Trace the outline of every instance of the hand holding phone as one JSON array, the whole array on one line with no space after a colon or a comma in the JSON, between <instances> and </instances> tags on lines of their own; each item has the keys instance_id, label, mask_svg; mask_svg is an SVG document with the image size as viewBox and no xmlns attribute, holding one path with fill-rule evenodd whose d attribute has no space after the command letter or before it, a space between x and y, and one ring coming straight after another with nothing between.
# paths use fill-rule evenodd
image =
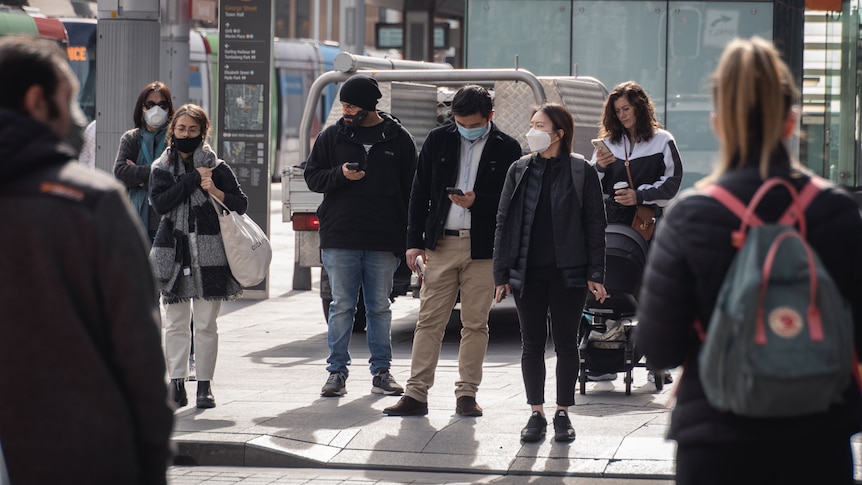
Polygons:
<instances>
[{"instance_id":1,"label":"hand holding phone","mask_svg":"<svg viewBox=\"0 0 862 485\"><path fill-rule=\"evenodd\" d=\"M414 263L417 268L417 273L418 273L420 277L424 278L425 276L425 264L424 259L422 255L418 255L420 256L417 256Z\"/></svg>"},{"instance_id":2,"label":"hand holding phone","mask_svg":"<svg viewBox=\"0 0 862 485\"><path fill-rule=\"evenodd\" d=\"M463 196L464 192L460 189L453 187L446 187L446 190L447 194L452 195L456 195Z\"/></svg>"},{"instance_id":3,"label":"hand holding phone","mask_svg":"<svg viewBox=\"0 0 862 485\"><path fill-rule=\"evenodd\" d=\"M506 285L501 285L496 288L495 303L499 303L504 299L506 298L508 294Z\"/></svg>"},{"instance_id":4,"label":"hand holding phone","mask_svg":"<svg viewBox=\"0 0 862 485\"><path fill-rule=\"evenodd\" d=\"M350 170L356 171L360 171L361 169L360 163L356 162L346 162L346 167Z\"/></svg>"},{"instance_id":5,"label":"hand holding phone","mask_svg":"<svg viewBox=\"0 0 862 485\"><path fill-rule=\"evenodd\" d=\"M610 152L609 148L608 148L603 139L599 138L595 139L592 139L591 142L594 147L600 154L606 152Z\"/></svg>"}]
</instances>

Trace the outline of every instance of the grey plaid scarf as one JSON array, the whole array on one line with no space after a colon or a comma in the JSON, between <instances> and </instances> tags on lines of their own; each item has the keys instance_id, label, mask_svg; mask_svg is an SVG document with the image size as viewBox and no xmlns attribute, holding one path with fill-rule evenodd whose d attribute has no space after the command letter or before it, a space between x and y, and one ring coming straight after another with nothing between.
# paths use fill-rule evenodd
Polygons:
<instances>
[{"instance_id":1,"label":"grey plaid scarf","mask_svg":"<svg viewBox=\"0 0 862 485\"><path fill-rule=\"evenodd\" d=\"M187 201L179 204L161 217L158 230L150 254L150 260L160 285L164 303L175 303L195 298L210 300L231 300L242 294L242 288L232 276L226 258L217 215L206 192L197 188L188 197ZM175 185L186 172L185 165L180 161L169 163L172 156L170 147L153 165L150 184L151 189L163 190ZM194 167L216 168L217 157L209 146L205 144L195 150L193 157Z\"/></svg>"}]
</instances>

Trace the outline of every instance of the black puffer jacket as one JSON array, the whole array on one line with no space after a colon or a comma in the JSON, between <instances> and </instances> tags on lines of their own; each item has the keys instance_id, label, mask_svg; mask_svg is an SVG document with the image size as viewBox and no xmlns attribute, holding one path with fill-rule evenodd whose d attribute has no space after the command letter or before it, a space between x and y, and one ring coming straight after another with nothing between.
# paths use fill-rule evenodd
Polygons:
<instances>
[{"instance_id":1,"label":"black puffer jacket","mask_svg":"<svg viewBox=\"0 0 862 485\"><path fill-rule=\"evenodd\" d=\"M309 155L304 172L305 180L312 191L324 193L324 199L317 211L320 222L320 247L380 251L391 251L403 257L405 250L405 229L407 225L407 207L417 156L414 140L407 130L393 117L383 112L378 112L383 119L384 126L381 138L374 143L367 154L356 134L342 119L319 134ZM341 166L346 162L360 162L367 175L360 180L351 182L343 175Z\"/></svg>"},{"instance_id":2,"label":"black puffer jacket","mask_svg":"<svg viewBox=\"0 0 862 485\"><path fill-rule=\"evenodd\" d=\"M587 280L604 283L606 221L601 187L595 168L580 157L572 156L568 161L552 160L552 163L570 163L573 182L576 191L580 185L575 176L583 178L582 194L578 197L582 203L577 207L558 206L557 202L563 198L554 194L557 184L551 184L551 209L554 233L553 247L557 264L561 269L568 287L583 286ZM509 284L516 290L523 290L528 250L523 246L529 243L521 235L530 233L524 222L525 205L535 207L539 195L528 190L527 180L531 170L535 170L541 187L542 172L536 170L535 153L519 158L509 169L497 213L493 264L495 285Z\"/></svg>"},{"instance_id":3,"label":"black puffer jacket","mask_svg":"<svg viewBox=\"0 0 862 485\"><path fill-rule=\"evenodd\" d=\"M411 191L408 231L408 248L435 249L444 229L444 225L452 204L446 192L446 187L455 185L458 173L461 144L461 138L456 125L452 123L432 130L428 135L423 145ZM511 164L521 156L521 147L517 141L501 131L491 121L491 129L480 159L474 187L476 198L470 209L471 217L471 259L491 259L493 255L493 243L496 213L506 172Z\"/></svg>"},{"instance_id":4,"label":"black puffer jacket","mask_svg":"<svg viewBox=\"0 0 862 485\"><path fill-rule=\"evenodd\" d=\"M845 393L848 404L836 405L829 413L793 419L749 419L717 411L708 404L699 378L697 358L700 342L693 329L695 319L707 327L725 274L736 251L730 244L730 233L739 227L740 221L717 201L689 189L666 211L663 224L658 227L652 246L639 297L636 343L654 368L670 368L685 365L672 418L669 437L681 443L697 443L787 439L805 443L817 435L841 433L851 434L860 430L860 395L855 383ZM812 202L805 214L808 227L807 239L852 307L856 328L855 341L858 355L862 349L862 220L856 202L847 194L834 188L821 192ZM717 181L746 204L762 182L756 168L746 168L730 172ZM755 212L765 221L775 221L790 203L788 191L777 189L767 194ZM774 168L772 174L787 178L799 189L808 178L807 174L791 177L789 164Z\"/></svg>"}]
</instances>

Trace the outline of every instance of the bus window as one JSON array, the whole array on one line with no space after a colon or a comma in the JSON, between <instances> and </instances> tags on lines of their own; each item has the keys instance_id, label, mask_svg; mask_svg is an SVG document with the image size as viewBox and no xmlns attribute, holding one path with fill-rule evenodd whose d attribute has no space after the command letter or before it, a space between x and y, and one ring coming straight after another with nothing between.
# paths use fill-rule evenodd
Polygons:
<instances>
[{"instance_id":1,"label":"bus window","mask_svg":"<svg viewBox=\"0 0 862 485\"><path fill-rule=\"evenodd\" d=\"M279 178L283 169L289 166L301 164L302 160L298 160L299 154L299 128L309 90L320 71L320 59L315 45L309 42L284 39L277 39L273 50L277 92L274 97L276 112L272 115L278 119L276 140L277 146L276 157L272 166L273 178ZM319 118L314 124L319 127Z\"/></svg>"},{"instance_id":2,"label":"bus window","mask_svg":"<svg viewBox=\"0 0 862 485\"><path fill-rule=\"evenodd\" d=\"M96 31L97 23L96 19L86 19L68 18L61 20L65 27L68 37L68 45L67 49L69 65L78 79L80 86L78 102L89 121L95 118L96 73L96 43L97 35Z\"/></svg>"}]
</instances>

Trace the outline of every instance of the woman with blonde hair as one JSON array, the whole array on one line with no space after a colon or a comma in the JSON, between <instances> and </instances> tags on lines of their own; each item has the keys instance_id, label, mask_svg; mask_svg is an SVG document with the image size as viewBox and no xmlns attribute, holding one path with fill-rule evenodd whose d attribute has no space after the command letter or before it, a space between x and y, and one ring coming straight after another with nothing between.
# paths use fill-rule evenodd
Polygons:
<instances>
[{"instance_id":1,"label":"woman with blonde hair","mask_svg":"<svg viewBox=\"0 0 862 485\"><path fill-rule=\"evenodd\" d=\"M184 385L189 373L188 362L191 345L189 323L193 307L195 322L194 338L197 372L197 408L213 408L215 403L211 388L218 348L217 318L222 301L234 299L242 294L242 287L232 276L227 262L217 212L209 198L216 197L238 215L246 212L248 201L230 167L218 158L209 145L204 142L209 136L210 121L202 107L192 104L186 104L177 109L167 128L167 149L153 165L149 186L152 206L162 216L149 257L161 287L162 300L166 309L165 351L173 401L180 407L188 403Z\"/></svg>"},{"instance_id":2,"label":"woman with blonde hair","mask_svg":"<svg viewBox=\"0 0 862 485\"><path fill-rule=\"evenodd\" d=\"M666 368L685 365L678 387L668 436L677 442L676 475L677 484L698 484L755 483L854 483L850 436L862 430L862 404L858 387L851 379L841 401L824 412L793 417L753 418L717 409L708 402L700 377L698 357L702 344L693 324L698 321L707 332L722 282L737 251L731 242L731 234L739 228L740 220L719 201L695 188L685 191L666 212L653 241L639 300L636 344L653 364ZM793 159L784 143L793 135L797 119L798 92L791 73L772 43L757 37L733 40L725 49L713 77L714 112L712 125L721 145L720 157L713 173L697 185L716 184L747 204L766 179L778 176L799 190L815 176ZM862 347L862 224L856 202L846 193L819 178L816 185L823 186L805 210L808 243L814 249L846 301L851 302L857 355ZM780 188L766 192L755 212L765 222L777 221L791 202L789 191Z\"/></svg>"}]
</instances>

